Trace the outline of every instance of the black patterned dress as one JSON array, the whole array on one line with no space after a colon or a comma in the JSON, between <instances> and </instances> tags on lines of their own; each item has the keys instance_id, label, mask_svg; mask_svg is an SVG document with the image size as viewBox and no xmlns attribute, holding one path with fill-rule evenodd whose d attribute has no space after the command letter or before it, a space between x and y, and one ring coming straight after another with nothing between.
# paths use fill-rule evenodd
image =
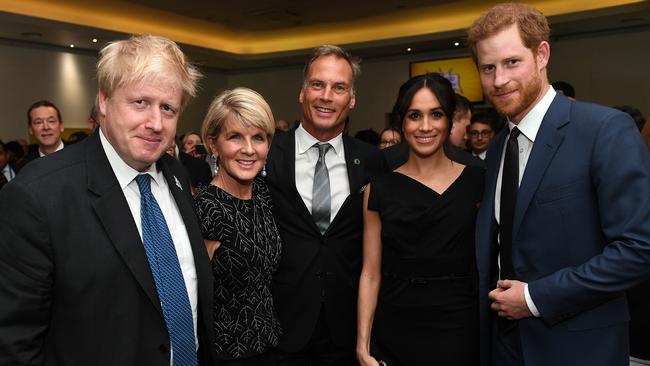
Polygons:
<instances>
[{"instance_id":1,"label":"black patterned dress","mask_svg":"<svg viewBox=\"0 0 650 366\"><path fill-rule=\"evenodd\" d=\"M194 200L204 239L222 242L211 261L214 277L214 302L213 323L215 335L215 347L217 359L228 360L252 357L269 351L277 345L281 329L274 306L271 291L272 276L277 268L281 252L281 240L272 213L272 204L267 186L260 177L254 179L252 199L242 200L213 185L207 185L200 188Z\"/></svg>"}]
</instances>

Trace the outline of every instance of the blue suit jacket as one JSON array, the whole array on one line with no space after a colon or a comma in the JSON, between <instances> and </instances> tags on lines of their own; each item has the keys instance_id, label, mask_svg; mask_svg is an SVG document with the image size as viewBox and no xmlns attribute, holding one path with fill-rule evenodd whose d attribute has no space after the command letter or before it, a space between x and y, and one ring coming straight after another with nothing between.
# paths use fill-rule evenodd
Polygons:
<instances>
[{"instance_id":1,"label":"blue suit jacket","mask_svg":"<svg viewBox=\"0 0 650 366\"><path fill-rule=\"evenodd\" d=\"M542 318L528 318L518 322L525 365L628 365L628 310L624 291L650 275L650 157L633 122L628 115L606 107L571 101L557 94L546 114L535 140L519 189L513 227L513 265L518 279L528 283L531 296ZM490 320L496 316L489 308L488 292L494 288L497 279L498 229L494 214L494 201L498 171L507 133L507 128L497 136L487 156L486 189L477 221L477 261L480 285L482 364L488 364L490 359Z\"/></svg>"}]
</instances>

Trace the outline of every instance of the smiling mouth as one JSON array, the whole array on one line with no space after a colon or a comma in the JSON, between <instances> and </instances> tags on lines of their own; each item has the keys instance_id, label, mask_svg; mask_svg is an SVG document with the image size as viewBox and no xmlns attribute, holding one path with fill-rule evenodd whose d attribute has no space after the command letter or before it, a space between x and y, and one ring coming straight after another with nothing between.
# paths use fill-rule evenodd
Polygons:
<instances>
[{"instance_id":1,"label":"smiling mouth","mask_svg":"<svg viewBox=\"0 0 650 366\"><path fill-rule=\"evenodd\" d=\"M417 142L422 143L428 143L433 142L436 136L416 136L415 139Z\"/></svg>"},{"instance_id":2,"label":"smiling mouth","mask_svg":"<svg viewBox=\"0 0 650 366\"><path fill-rule=\"evenodd\" d=\"M334 109L322 107L315 107L315 108L318 112L325 113L334 113L335 111Z\"/></svg>"},{"instance_id":3,"label":"smiling mouth","mask_svg":"<svg viewBox=\"0 0 650 366\"><path fill-rule=\"evenodd\" d=\"M253 166L255 164L256 160L236 160L238 164L243 166L244 167L248 168Z\"/></svg>"}]
</instances>

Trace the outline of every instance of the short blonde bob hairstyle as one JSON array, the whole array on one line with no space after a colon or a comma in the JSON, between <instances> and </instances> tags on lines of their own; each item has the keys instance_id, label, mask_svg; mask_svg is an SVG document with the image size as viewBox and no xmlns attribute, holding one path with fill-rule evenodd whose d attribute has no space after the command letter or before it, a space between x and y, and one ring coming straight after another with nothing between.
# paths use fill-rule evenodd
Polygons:
<instances>
[{"instance_id":1,"label":"short blonde bob hairstyle","mask_svg":"<svg viewBox=\"0 0 650 366\"><path fill-rule=\"evenodd\" d=\"M103 93L109 97L119 88L146 80L164 80L171 83L182 91L181 107L185 107L188 101L197 95L198 87L198 82L203 76L196 67L190 63L176 43L166 38L150 35L136 35L126 40L111 42L100 51L100 56L97 65L97 76L99 88Z\"/></svg>"},{"instance_id":2,"label":"short blonde bob hairstyle","mask_svg":"<svg viewBox=\"0 0 650 366\"><path fill-rule=\"evenodd\" d=\"M212 139L216 139L226 121L230 118L247 128L252 127L259 128L265 132L270 141L275 133L275 121L270 107L260 94L250 89L243 87L239 87L234 89L221 92L212 102L204 119L201 130L203 141L207 143Z\"/></svg>"}]
</instances>

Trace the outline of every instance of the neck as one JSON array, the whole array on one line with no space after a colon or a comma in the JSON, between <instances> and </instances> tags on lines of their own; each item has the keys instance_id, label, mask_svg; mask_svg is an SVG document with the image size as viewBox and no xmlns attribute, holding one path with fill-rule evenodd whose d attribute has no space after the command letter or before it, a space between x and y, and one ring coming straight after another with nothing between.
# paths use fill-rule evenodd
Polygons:
<instances>
[{"instance_id":1,"label":"neck","mask_svg":"<svg viewBox=\"0 0 650 366\"><path fill-rule=\"evenodd\" d=\"M252 198L253 184L253 180L247 181L242 181L235 179L227 174L221 171L221 168L217 175L213 179L211 183L219 188L232 195L240 199L247 200Z\"/></svg>"},{"instance_id":2,"label":"neck","mask_svg":"<svg viewBox=\"0 0 650 366\"><path fill-rule=\"evenodd\" d=\"M61 142L60 138L57 143L51 146L39 146L39 151L44 155L49 155L53 153L54 153L61 143Z\"/></svg>"},{"instance_id":3,"label":"neck","mask_svg":"<svg viewBox=\"0 0 650 366\"><path fill-rule=\"evenodd\" d=\"M440 170L442 168L447 168L453 164L452 160L448 158L442 147L432 155L426 156L421 156L417 154L412 150L410 152L409 159L407 162L408 166L418 175L430 175L431 172Z\"/></svg>"}]
</instances>

